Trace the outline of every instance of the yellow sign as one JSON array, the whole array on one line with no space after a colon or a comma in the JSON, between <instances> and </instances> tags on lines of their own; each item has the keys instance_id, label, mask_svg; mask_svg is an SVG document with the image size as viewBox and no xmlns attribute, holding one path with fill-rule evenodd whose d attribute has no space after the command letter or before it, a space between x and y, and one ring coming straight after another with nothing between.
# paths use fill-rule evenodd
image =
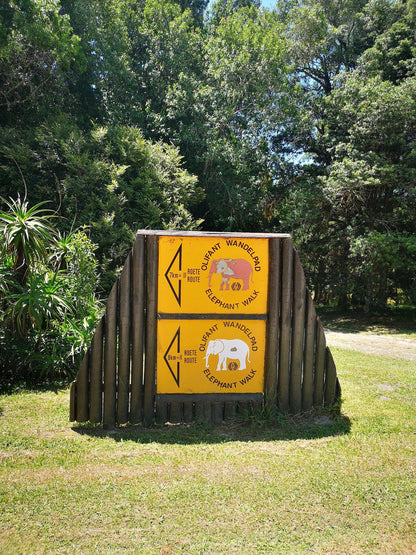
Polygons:
<instances>
[{"instance_id":1,"label":"yellow sign","mask_svg":"<svg viewBox=\"0 0 416 555\"><path fill-rule=\"evenodd\" d=\"M228 393L262 393L264 377L265 332L266 326L265 320L235 320L231 318L222 320L158 320L157 374L157 394Z\"/></svg>"},{"instance_id":2,"label":"yellow sign","mask_svg":"<svg viewBox=\"0 0 416 555\"><path fill-rule=\"evenodd\" d=\"M193 314L225 314L267 314L268 262L268 240L263 238L255 238L175 236L161 236L159 240L158 305L158 313Z\"/></svg>"}]
</instances>

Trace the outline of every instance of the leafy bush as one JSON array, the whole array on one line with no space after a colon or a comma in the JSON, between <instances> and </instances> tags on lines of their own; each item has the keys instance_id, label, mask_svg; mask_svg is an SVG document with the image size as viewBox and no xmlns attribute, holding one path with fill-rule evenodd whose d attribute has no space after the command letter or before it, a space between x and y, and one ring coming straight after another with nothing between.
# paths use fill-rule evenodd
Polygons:
<instances>
[{"instance_id":1,"label":"leafy bush","mask_svg":"<svg viewBox=\"0 0 416 555\"><path fill-rule=\"evenodd\" d=\"M94 254L96 247L82 230L72 232L66 236L58 234L51 225L52 215L39 205L29 208L28 203L19 199L6 203L7 212L0 212L0 231L6 238L0 249L0 385L5 385L22 380L33 384L60 379L69 379L74 376L77 360L82 355L89 343L100 313L101 305L95 293L98 281L97 264Z\"/></svg>"}]
</instances>

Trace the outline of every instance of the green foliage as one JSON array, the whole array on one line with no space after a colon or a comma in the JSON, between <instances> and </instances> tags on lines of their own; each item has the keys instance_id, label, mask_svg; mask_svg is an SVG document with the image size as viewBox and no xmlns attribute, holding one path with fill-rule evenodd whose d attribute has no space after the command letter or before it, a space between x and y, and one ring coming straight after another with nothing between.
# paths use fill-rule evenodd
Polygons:
<instances>
[{"instance_id":1,"label":"green foliage","mask_svg":"<svg viewBox=\"0 0 416 555\"><path fill-rule=\"evenodd\" d=\"M50 212L43 210L39 207L46 203L40 203L29 209L27 201L22 201L19 196L17 200L3 201L10 210L6 213L0 213L0 232L4 238L4 242L1 250L10 253L12 257L14 269L19 276L19 280L22 284L26 279L27 272L32 264L39 260L44 260L47 256L47 243L51 240L52 232L48 221L51 217Z\"/></svg>"},{"instance_id":2,"label":"green foliage","mask_svg":"<svg viewBox=\"0 0 416 555\"><path fill-rule=\"evenodd\" d=\"M209 4L204 0L93 0L81 3L75 0L7 0L0 9L0 196L29 198L34 205L49 200L62 238L51 263L54 271L68 271L65 241L72 245L71 229L83 228L97 247L101 289L108 292L139 228L160 228L292 232L318 301L369 307L392 300L413 299L412 262L401 264L392 241L382 244L374 238L386 234L400 242L414 235L416 166L415 130L415 2L394 0L278 0L275 10L267 10L256 0L218 0ZM382 264L370 257L368 273L361 266L362 254L372 242L399 270L391 273L383 290ZM14 252L23 284L30 258L23 265ZM8 283L9 270L3 265L4 284ZM389 245L391 257L382 247Z\"/></svg>"},{"instance_id":3,"label":"green foliage","mask_svg":"<svg viewBox=\"0 0 416 555\"><path fill-rule=\"evenodd\" d=\"M67 237L60 235L56 237L50 222L51 215L39 209L39 205L29 208L28 203L19 200L7 202L8 212L0 212L0 220L6 228L4 245L0 255L0 273L1 279L0 300L1 313L0 322L0 383L23 379L32 383L60 378L68 378L74 375L77 360L84 351L90 339L99 315L100 305L95 294L97 283L97 265L94 255L95 247L83 232L73 232ZM24 280L21 279L21 267L14 262L21 259L19 248L24 254L25 267Z\"/></svg>"}]
</instances>

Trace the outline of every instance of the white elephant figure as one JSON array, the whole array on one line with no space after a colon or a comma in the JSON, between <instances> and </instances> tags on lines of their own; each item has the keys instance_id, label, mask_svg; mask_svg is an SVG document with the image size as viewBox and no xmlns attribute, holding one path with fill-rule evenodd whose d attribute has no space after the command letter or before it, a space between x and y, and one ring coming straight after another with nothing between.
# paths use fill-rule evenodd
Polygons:
<instances>
[{"instance_id":1,"label":"white elephant figure","mask_svg":"<svg viewBox=\"0 0 416 555\"><path fill-rule=\"evenodd\" d=\"M239 339L216 339L208 342L205 358L206 364L208 367L208 360L211 355L218 355L218 362L216 370L218 371L223 370L227 370L227 359L239 360L239 370L246 370L246 361L250 362L249 357L249 346L243 341Z\"/></svg>"}]
</instances>

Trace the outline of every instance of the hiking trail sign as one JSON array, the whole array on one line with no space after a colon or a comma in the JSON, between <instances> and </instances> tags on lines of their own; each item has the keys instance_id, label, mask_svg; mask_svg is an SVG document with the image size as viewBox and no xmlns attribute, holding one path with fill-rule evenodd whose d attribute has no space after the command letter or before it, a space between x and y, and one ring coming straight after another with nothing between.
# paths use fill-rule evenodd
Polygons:
<instances>
[{"instance_id":1,"label":"hiking trail sign","mask_svg":"<svg viewBox=\"0 0 416 555\"><path fill-rule=\"evenodd\" d=\"M280 411L296 413L317 406L333 404L341 394L332 355L326 345L322 325L316 315L298 256L288 235L146 231L138 231L134 246L108 299L105 311L71 388L70 420L102 422L108 427L126 423L179 422L197 419L215 423L253 406L276 405Z\"/></svg>"}]
</instances>

